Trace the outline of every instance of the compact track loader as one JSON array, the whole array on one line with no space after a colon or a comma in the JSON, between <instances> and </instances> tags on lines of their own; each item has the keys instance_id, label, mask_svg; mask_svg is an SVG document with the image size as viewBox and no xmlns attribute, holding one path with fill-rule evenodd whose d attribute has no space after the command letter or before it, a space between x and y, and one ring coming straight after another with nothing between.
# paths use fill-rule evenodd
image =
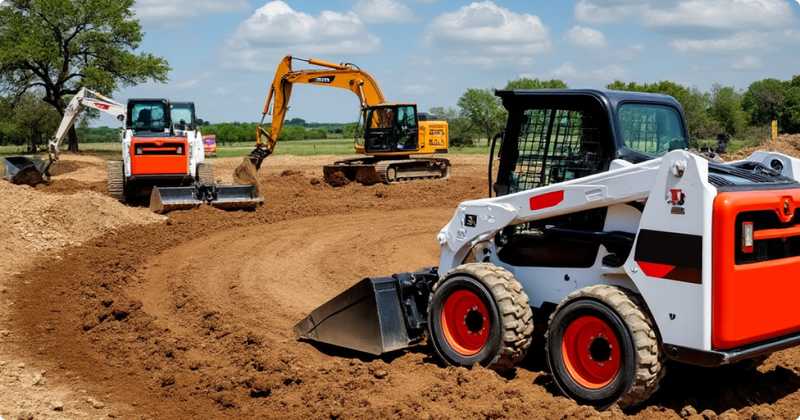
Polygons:
<instances>
[{"instance_id":1,"label":"compact track loader","mask_svg":"<svg viewBox=\"0 0 800 420\"><path fill-rule=\"evenodd\" d=\"M202 122L196 118L194 104L190 102L171 102L165 99L129 99L127 106L83 87L70 101L55 136L48 143L49 161L21 156L2 158L6 171L4 178L13 183L33 186L50 180L49 168L59 160L60 145L84 108L89 107L115 116L123 125L120 137L122 148L122 161L108 161L108 194L122 202L134 202L149 196L151 210L159 213L196 207L206 204L225 209L252 209L264 202L255 184L239 185L223 185L214 183L213 167L205 162L203 138L198 129Z\"/></svg>"},{"instance_id":2,"label":"compact track loader","mask_svg":"<svg viewBox=\"0 0 800 420\"><path fill-rule=\"evenodd\" d=\"M800 222L795 218L800 196L800 160L779 153L757 152L742 161L720 164L689 152L684 115L676 100L666 95L592 90L497 91L509 113L499 152L499 167L488 198L463 202L436 238L442 248L438 267L381 278L366 278L311 313L294 327L297 338L323 342L377 355L406 347L427 338L445 364L468 367L476 364L503 371L523 359L536 331L544 331L545 352L551 375L562 393L580 403L605 408L616 404L625 409L644 402L657 390L668 360L710 367L751 360L800 343L800 311L796 310L800 264Z\"/></svg>"}]
</instances>

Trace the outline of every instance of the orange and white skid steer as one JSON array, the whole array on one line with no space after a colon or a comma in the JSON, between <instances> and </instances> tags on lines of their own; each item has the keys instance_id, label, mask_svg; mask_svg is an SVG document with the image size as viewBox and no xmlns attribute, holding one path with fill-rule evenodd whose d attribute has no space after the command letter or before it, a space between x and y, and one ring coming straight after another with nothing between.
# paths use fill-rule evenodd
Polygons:
<instances>
[{"instance_id":1,"label":"orange and white skid steer","mask_svg":"<svg viewBox=\"0 0 800 420\"><path fill-rule=\"evenodd\" d=\"M751 360L800 343L800 313L794 305L800 292L800 223L795 216L800 198L800 160L778 153L756 152L746 160L721 164L688 151L686 122L678 102L666 95L592 90L498 91L509 114L500 149L496 180L489 180L496 197L467 201L458 206L453 217L436 238L441 246L439 266L419 271L363 280L317 309L295 326L296 337L380 355L427 339L445 364L460 366L480 365L501 371L523 359L536 331L544 331L545 353L552 376L562 393L580 403L605 408L616 404L625 409L642 403L657 390L669 360L710 367Z\"/></svg>"}]
</instances>

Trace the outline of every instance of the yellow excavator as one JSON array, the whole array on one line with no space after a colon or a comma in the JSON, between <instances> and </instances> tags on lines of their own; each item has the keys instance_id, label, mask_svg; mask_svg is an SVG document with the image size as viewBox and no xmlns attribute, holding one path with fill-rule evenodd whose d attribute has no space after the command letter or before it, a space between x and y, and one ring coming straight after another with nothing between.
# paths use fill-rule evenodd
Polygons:
<instances>
[{"instance_id":1,"label":"yellow excavator","mask_svg":"<svg viewBox=\"0 0 800 420\"><path fill-rule=\"evenodd\" d=\"M355 151L363 156L338 161L323 168L324 178L327 183L340 186L343 181L355 181L363 184L390 183L417 179L448 178L450 174L450 161L432 156L448 152L448 124L444 121L436 121L432 114L418 113L415 103L388 103L375 79L353 64L334 64L312 59L300 59L287 55L278 66L257 130L257 146L247 159L258 170L263 160L273 152L287 112L293 85L297 83L335 87L350 90L359 97L361 108L359 126L363 128L363 136L356 135ZM293 59L324 68L322 69L292 70ZM272 104L272 121L269 127L262 126Z\"/></svg>"}]
</instances>

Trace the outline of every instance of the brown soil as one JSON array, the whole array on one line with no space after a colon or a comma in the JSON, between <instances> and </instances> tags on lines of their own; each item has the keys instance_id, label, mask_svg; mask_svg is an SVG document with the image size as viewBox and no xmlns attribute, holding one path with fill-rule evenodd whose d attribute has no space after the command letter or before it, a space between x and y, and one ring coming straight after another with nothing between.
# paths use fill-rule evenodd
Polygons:
<instances>
[{"instance_id":1,"label":"brown soil","mask_svg":"<svg viewBox=\"0 0 800 420\"><path fill-rule=\"evenodd\" d=\"M52 184L35 189L0 182L0 213L6 220L0 227L0 418L51 419L239 419L243 418L308 419L390 418L394 419L507 418L574 419L796 419L800 414L800 347L776 353L756 370L702 369L672 364L660 390L642 407L627 413L616 408L600 413L559 396L537 350L516 370L502 375L482 368L444 368L426 344L376 359L294 340L291 327L311 310L366 276L381 276L435 265L439 259L435 236L461 201L486 196L486 156L452 156L452 179L368 186L353 183L335 188L322 182L322 166L334 158L270 156L257 174L266 203L253 212L227 212L209 207L157 216L145 209L128 207L104 196L105 162L92 157L64 155L76 162L76 170L53 177ZM212 160L218 178L229 184L239 159Z\"/></svg>"}]
</instances>

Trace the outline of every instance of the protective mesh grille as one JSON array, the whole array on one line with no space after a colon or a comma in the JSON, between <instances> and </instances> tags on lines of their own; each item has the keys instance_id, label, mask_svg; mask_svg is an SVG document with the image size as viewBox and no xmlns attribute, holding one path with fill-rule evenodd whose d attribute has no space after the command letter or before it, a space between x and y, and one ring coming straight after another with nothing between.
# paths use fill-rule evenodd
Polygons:
<instances>
[{"instance_id":1,"label":"protective mesh grille","mask_svg":"<svg viewBox=\"0 0 800 420\"><path fill-rule=\"evenodd\" d=\"M591 116L579 110L536 109L525 111L525 120L521 127L518 142L519 154L515 172L511 174L510 189L512 193L578 178L599 172L602 168L602 159L600 145L600 130L593 122Z\"/></svg>"}]
</instances>

